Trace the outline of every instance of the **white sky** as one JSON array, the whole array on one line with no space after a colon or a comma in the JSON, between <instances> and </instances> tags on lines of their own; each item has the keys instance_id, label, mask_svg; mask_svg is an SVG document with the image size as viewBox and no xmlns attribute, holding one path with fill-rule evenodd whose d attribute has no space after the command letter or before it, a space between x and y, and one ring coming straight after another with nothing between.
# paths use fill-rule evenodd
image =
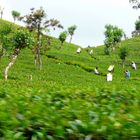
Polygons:
<instances>
[{"instance_id":1,"label":"white sky","mask_svg":"<svg viewBox=\"0 0 140 140\"><path fill-rule=\"evenodd\" d=\"M139 10L133 10L130 3L129 4L129 0L0 0L0 6L5 7L3 18L6 19L13 21L11 14L11 10L16 10L20 12L22 16L23 15L24 15L30 11L29 9L33 7L38 8L41 6L46 10L49 19L50 18L54 18L58 19L65 28L65 31L69 26L73 25L77 25L78 27L73 38L72 42L81 46L86 47L89 45L94 46L103 44L104 39L104 26L107 24L117 25L118 27L122 28L129 38L131 35L131 33L134 29L134 23L138 17L139 15ZM57 37L62 30L58 29L58 30L53 31L52 30L51 35Z\"/></svg>"}]
</instances>

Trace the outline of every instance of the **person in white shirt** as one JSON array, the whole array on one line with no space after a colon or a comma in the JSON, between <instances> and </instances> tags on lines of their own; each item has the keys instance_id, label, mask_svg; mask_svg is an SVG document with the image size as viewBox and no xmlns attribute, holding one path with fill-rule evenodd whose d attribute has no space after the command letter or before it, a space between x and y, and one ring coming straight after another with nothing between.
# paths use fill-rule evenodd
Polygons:
<instances>
[{"instance_id":1,"label":"person in white shirt","mask_svg":"<svg viewBox=\"0 0 140 140\"><path fill-rule=\"evenodd\" d=\"M81 52L81 48L78 48L77 50L77 54L80 54Z\"/></svg>"},{"instance_id":2,"label":"person in white shirt","mask_svg":"<svg viewBox=\"0 0 140 140\"><path fill-rule=\"evenodd\" d=\"M108 68L109 73L110 72L114 72L114 65L110 65Z\"/></svg>"},{"instance_id":3,"label":"person in white shirt","mask_svg":"<svg viewBox=\"0 0 140 140\"><path fill-rule=\"evenodd\" d=\"M97 66L94 70L94 73L97 75L99 75L98 67Z\"/></svg>"},{"instance_id":4,"label":"person in white shirt","mask_svg":"<svg viewBox=\"0 0 140 140\"><path fill-rule=\"evenodd\" d=\"M135 65L134 61L132 61L131 65L134 70L136 70L136 63Z\"/></svg>"},{"instance_id":5,"label":"person in white shirt","mask_svg":"<svg viewBox=\"0 0 140 140\"><path fill-rule=\"evenodd\" d=\"M90 50L89 54L92 55L93 54L93 50Z\"/></svg>"},{"instance_id":6,"label":"person in white shirt","mask_svg":"<svg viewBox=\"0 0 140 140\"><path fill-rule=\"evenodd\" d=\"M107 81L112 81L113 80L113 76L111 72L110 71L107 75Z\"/></svg>"}]
</instances>

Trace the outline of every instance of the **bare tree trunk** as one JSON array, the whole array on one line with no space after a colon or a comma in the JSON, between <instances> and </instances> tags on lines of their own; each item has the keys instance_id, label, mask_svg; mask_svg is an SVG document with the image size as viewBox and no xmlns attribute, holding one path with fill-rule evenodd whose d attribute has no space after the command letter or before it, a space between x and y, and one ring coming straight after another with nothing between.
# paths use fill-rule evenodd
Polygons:
<instances>
[{"instance_id":1,"label":"bare tree trunk","mask_svg":"<svg viewBox=\"0 0 140 140\"><path fill-rule=\"evenodd\" d=\"M42 68L42 62L40 54L40 48L38 47L36 47L35 55L34 59L34 63L36 67L38 64L40 71Z\"/></svg>"},{"instance_id":2,"label":"bare tree trunk","mask_svg":"<svg viewBox=\"0 0 140 140\"><path fill-rule=\"evenodd\" d=\"M2 45L0 45L0 61L3 55L4 51L4 50Z\"/></svg>"},{"instance_id":3,"label":"bare tree trunk","mask_svg":"<svg viewBox=\"0 0 140 140\"><path fill-rule=\"evenodd\" d=\"M41 71L42 67L42 60L40 55L39 60L39 68Z\"/></svg>"},{"instance_id":4,"label":"bare tree trunk","mask_svg":"<svg viewBox=\"0 0 140 140\"><path fill-rule=\"evenodd\" d=\"M62 49L64 41L63 43L62 41L59 49Z\"/></svg>"},{"instance_id":5,"label":"bare tree trunk","mask_svg":"<svg viewBox=\"0 0 140 140\"><path fill-rule=\"evenodd\" d=\"M40 27L40 23L38 26L37 40L38 42L36 43L38 43L36 48L35 51L35 63L37 64L38 63L40 71L42 68L42 62L40 52L41 44L41 40Z\"/></svg>"},{"instance_id":6,"label":"bare tree trunk","mask_svg":"<svg viewBox=\"0 0 140 140\"><path fill-rule=\"evenodd\" d=\"M3 13L1 11L0 15L1 13L1 18L2 20Z\"/></svg>"},{"instance_id":7,"label":"bare tree trunk","mask_svg":"<svg viewBox=\"0 0 140 140\"><path fill-rule=\"evenodd\" d=\"M0 7L0 15L1 19L2 19L4 8Z\"/></svg>"},{"instance_id":8,"label":"bare tree trunk","mask_svg":"<svg viewBox=\"0 0 140 140\"><path fill-rule=\"evenodd\" d=\"M34 61L35 67L37 64L37 58L35 54Z\"/></svg>"},{"instance_id":9,"label":"bare tree trunk","mask_svg":"<svg viewBox=\"0 0 140 140\"><path fill-rule=\"evenodd\" d=\"M72 39L72 37L71 35L69 43L71 43Z\"/></svg>"},{"instance_id":10,"label":"bare tree trunk","mask_svg":"<svg viewBox=\"0 0 140 140\"><path fill-rule=\"evenodd\" d=\"M125 66L125 60L122 60L123 69Z\"/></svg>"},{"instance_id":11,"label":"bare tree trunk","mask_svg":"<svg viewBox=\"0 0 140 140\"><path fill-rule=\"evenodd\" d=\"M8 72L9 70L15 62L17 58L18 55L14 55L11 61L5 69L4 74L5 80L7 80L8 76Z\"/></svg>"},{"instance_id":12,"label":"bare tree trunk","mask_svg":"<svg viewBox=\"0 0 140 140\"><path fill-rule=\"evenodd\" d=\"M38 47L37 50L37 59L40 71L42 68L42 62L40 54L40 47Z\"/></svg>"},{"instance_id":13,"label":"bare tree trunk","mask_svg":"<svg viewBox=\"0 0 140 140\"><path fill-rule=\"evenodd\" d=\"M16 19L14 18L13 18L14 20L14 24Z\"/></svg>"},{"instance_id":14,"label":"bare tree trunk","mask_svg":"<svg viewBox=\"0 0 140 140\"><path fill-rule=\"evenodd\" d=\"M20 51L19 49L16 49L10 62L6 68L5 67L4 75L6 81L8 78L8 74L9 70L15 62Z\"/></svg>"},{"instance_id":15,"label":"bare tree trunk","mask_svg":"<svg viewBox=\"0 0 140 140\"><path fill-rule=\"evenodd\" d=\"M34 47L32 51L34 55L34 64L36 67L37 63L37 57L36 48L38 47Z\"/></svg>"}]
</instances>

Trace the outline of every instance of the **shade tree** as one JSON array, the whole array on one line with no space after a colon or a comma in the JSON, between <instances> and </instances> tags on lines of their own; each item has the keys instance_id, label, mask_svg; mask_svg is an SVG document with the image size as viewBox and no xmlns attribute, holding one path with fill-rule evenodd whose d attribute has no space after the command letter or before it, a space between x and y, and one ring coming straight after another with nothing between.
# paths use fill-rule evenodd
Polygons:
<instances>
[{"instance_id":1,"label":"shade tree","mask_svg":"<svg viewBox=\"0 0 140 140\"><path fill-rule=\"evenodd\" d=\"M72 39L73 36L75 31L77 28L77 26L75 25L68 27L68 32L70 36L70 40L69 43L71 43Z\"/></svg>"},{"instance_id":2,"label":"shade tree","mask_svg":"<svg viewBox=\"0 0 140 140\"><path fill-rule=\"evenodd\" d=\"M38 65L41 70L42 67L42 62L40 52L42 46L41 42L42 34L43 36L43 31L44 31L49 28L52 27L54 30L57 26L57 28L63 28L63 27L57 19L47 19L47 15L43 8L41 6L40 8L36 10L33 8L29 9L31 10L29 14L26 15L21 17L20 19L25 23L27 28L31 31L37 32L36 33L36 44L34 48L35 55L34 59L35 57L35 65Z\"/></svg>"},{"instance_id":3,"label":"shade tree","mask_svg":"<svg viewBox=\"0 0 140 140\"><path fill-rule=\"evenodd\" d=\"M122 61L122 65L124 69L126 57L128 56L128 51L126 47L121 47L123 48L120 48L119 56Z\"/></svg>"},{"instance_id":4,"label":"shade tree","mask_svg":"<svg viewBox=\"0 0 140 140\"><path fill-rule=\"evenodd\" d=\"M24 49L24 48L33 46L34 42L34 38L32 37L31 33L24 29L19 29L21 30L16 31L13 36L12 41L13 39L12 43L13 41L13 53L11 57L11 59L9 63L5 69L4 73L4 77L6 81L8 78L8 74L9 70L16 61L16 60L22 49Z\"/></svg>"},{"instance_id":5,"label":"shade tree","mask_svg":"<svg viewBox=\"0 0 140 140\"><path fill-rule=\"evenodd\" d=\"M68 35L67 31L64 31L60 33L59 38L59 39L61 43L61 47L60 48L62 47L64 42L65 42Z\"/></svg>"},{"instance_id":6,"label":"shade tree","mask_svg":"<svg viewBox=\"0 0 140 140\"><path fill-rule=\"evenodd\" d=\"M19 19L20 15L21 14L17 11L13 10L11 13L13 17L14 22L15 24L15 21Z\"/></svg>"},{"instance_id":7,"label":"shade tree","mask_svg":"<svg viewBox=\"0 0 140 140\"><path fill-rule=\"evenodd\" d=\"M105 54L110 54L111 51L115 49L118 45L122 38L124 33L122 29L121 29L116 26L114 26L110 24L106 25L105 26L105 33L104 31L105 38L104 42L105 48Z\"/></svg>"}]
</instances>

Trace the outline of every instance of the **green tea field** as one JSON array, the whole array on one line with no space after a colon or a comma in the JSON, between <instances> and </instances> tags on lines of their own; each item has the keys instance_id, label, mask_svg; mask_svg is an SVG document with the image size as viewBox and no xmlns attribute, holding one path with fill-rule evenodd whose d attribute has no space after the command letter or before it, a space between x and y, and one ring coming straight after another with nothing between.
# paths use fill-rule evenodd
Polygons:
<instances>
[{"instance_id":1,"label":"green tea field","mask_svg":"<svg viewBox=\"0 0 140 140\"><path fill-rule=\"evenodd\" d=\"M10 58L8 54L1 57L0 62L0 140L139 140L140 138L140 37L135 37L121 42L118 48L109 55L104 55L104 46L100 46L95 48L89 48L88 49L93 49L93 56L91 57L88 53L86 48L82 48L81 54L77 54L76 51L79 46L65 42L61 49L60 47L59 49L60 43L56 38L52 38L50 49L41 51L42 63L42 69L40 70L34 66L34 56L31 50L27 48L22 50L14 64L9 71L8 80L4 81L4 71L9 62ZM122 67L122 63L118 54L121 47L126 47L129 53L125 63L125 68ZM114 64L113 81L107 83L106 78L107 70L110 64ZM125 69L129 69L131 74L130 79L126 79L124 73ZM99 69L103 74L101 75L95 75L94 70L97 65ZM137 70L133 70L130 65L133 60L137 66ZM5 22L0 20L0 27Z\"/></svg>"}]
</instances>

